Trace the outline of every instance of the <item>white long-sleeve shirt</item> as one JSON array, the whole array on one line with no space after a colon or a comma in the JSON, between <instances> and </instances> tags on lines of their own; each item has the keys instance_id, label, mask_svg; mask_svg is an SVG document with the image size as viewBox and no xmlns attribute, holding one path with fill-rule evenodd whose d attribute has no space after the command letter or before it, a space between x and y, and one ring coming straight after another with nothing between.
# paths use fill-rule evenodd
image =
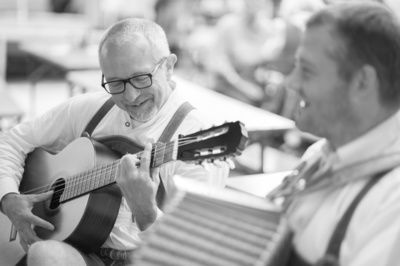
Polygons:
<instances>
[{"instance_id":1,"label":"white long-sleeve shirt","mask_svg":"<svg viewBox=\"0 0 400 266\"><path fill-rule=\"evenodd\" d=\"M96 112L109 96L104 92L79 95L52 109L42 116L35 119L18 125L0 136L0 201L5 194L12 192L18 192L18 187L23 174L26 155L37 147L42 147L51 152L58 153L71 142L80 136L87 124ZM159 137L175 112L184 101L175 90L154 118L144 123L133 127L129 114L119 108L115 105L105 116L96 127L92 135L93 139L107 136L118 135L127 137L142 146L150 139L156 141ZM178 175L208 183L212 186L221 187L225 185L229 170L226 163L218 166L212 165L205 167L175 161L164 164L160 168L160 175L165 186L166 194L168 194L170 181L173 175ZM123 199L115 225L107 241L103 246L118 249L127 250L136 248L140 243L140 231L135 223L131 220L132 215L126 201ZM192 110L186 117L172 138L177 138L178 133L185 135L211 126L198 110Z\"/></svg>"},{"instance_id":2,"label":"white long-sleeve shirt","mask_svg":"<svg viewBox=\"0 0 400 266\"><path fill-rule=\"evenodd\" d=\"M392 266L400 264L400 253L395 251L399 248L397 244L400 234L400 165L388 173L366 194L357 207L349 224L347 233L342 243L340 251L340 265L347 266ZM350 182L343 187L319 190L303 197L289 210L289 223L294 232L293 243L297 252L310 263L314 263L324 255L330 238L339 220L350 204L367 182L367 178L363 178L356 181ZM385 155L400 152L400 112L393 116L359 138L337 149L333 157L333 169L340 169L377 156L381 158ZM323 152L325 146L317 143L303 156L311 158ZM348 179L357 178L357 172L355 174ZM397 255L397 260L392 257Z\"/></svg>"}]
</instances>

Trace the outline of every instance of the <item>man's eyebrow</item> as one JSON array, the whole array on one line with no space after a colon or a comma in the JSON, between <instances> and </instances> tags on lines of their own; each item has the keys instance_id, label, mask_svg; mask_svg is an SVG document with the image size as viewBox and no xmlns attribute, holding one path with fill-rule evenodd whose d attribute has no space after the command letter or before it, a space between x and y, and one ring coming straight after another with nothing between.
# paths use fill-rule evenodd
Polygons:
<instances>
[{"instance_id":1,"label":"man's eyebrow","mask_svg":"<svg viewBox=\"0 0 400 266\"><path fill-rule=\"evenodd\" d=\"M113 77L112 76L109 80L111 81L109 82L116 81L125 80L138 76L143 76L149 74L149 72L135 72L135 73L125 78Z\"/></svg>"}]
</instances>

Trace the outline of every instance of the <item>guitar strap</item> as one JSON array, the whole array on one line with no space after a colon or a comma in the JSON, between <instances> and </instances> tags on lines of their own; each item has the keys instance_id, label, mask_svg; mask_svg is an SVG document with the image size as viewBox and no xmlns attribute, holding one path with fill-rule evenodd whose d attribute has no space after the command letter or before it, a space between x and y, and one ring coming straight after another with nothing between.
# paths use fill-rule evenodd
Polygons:
<instances>
[{"instance_id":1,"label":"guitar strap","mask_svg":"<svg viewBox=\"0 0 400 266\"><path fill-rule=\"evenodd\" d=\"M104 144L114 151L120 154L121 156L127 153L131 153L133 154L143 150L142 146L137 144L130 139L123 136L110 136L96 140ZM195 108L188 102L184 102L176 111L164 130L158 140L158 142L165 143L169 141L175 133L178 128L182 122L189 112ZM100 108L92 118L87 125L85 129L82 134L82 137L91 137L92 134L97 125L114 105L114 101L110 97ZM156 198L157 206L162 207L163 202L165 195L165 188L161 176L160 176L160 183L157 191Z\"/></svg>"}]
</instances>

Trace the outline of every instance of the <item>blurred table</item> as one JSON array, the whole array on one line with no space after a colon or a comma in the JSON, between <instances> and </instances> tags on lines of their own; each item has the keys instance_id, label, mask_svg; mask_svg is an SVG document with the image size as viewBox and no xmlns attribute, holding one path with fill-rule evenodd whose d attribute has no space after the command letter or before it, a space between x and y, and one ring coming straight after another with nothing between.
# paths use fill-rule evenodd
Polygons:
<instances>
[{"instance_id":1,"label":"blurred table","mask_svg":"<svg viewBox=\"0 0 400 266\"><path fill-rule=\"evenodd\" d=\"M48 46L43 44L37 45L31 45L25 44L20 47L22 51L38 59L42 62L49 67L55 67L66 74L68 71L83 70L94 70L99 69L99 64L97 54L97 45L78 46L69 44L53 44Z\"/></svg>"},{"instance_id":2,"label":"blurred table","mask_svg":"<svg viewBox=\"0 0 400 266\"><path fill-rule=\"evenodd\" d=\"M6 61L4 55L6 55L14 50L19 51L18 48L21 44L31 45L35 43L40 43L47 45L52 42L75 43L80 41L90 30L90 24L87 18L81 14L62 14L47 12L31 12L22 16L16 12L8 11L10 12L1 12L0 17L0 76L5 82ZM16 49L9 50L8 47L16 47Z\"/></svg>"},{"instance_id":3,"label":"blurred table","mask_svg":"<svg viewBox=\"0 0 400 266\"><path fill-rule=\"evenodd\" d=\"M37 59L41 62L41 65L31 73L30 73L28 78L31 85L30 96L31 111L33 115L35 108L34 104L36 100L36 85L46 74L55 69L65 78L66 74L70 71L91 70L99 69L99 64L97 54L97 45L77 46L69 44L52 44L48 46L43 44L39 45L31 45L25 44L20 47L20 50ZM72 89L70 91L70 96L74 95Z\"/></svg>"},{"instance_id":4,"label":"blurred table","mask_svg":"<svg viewBox=\"0 0 400 266\"><path fill-rule=\"evenodd\" d=\"M261 197L264 197L281 183L282 181L291 171L282 171L280 172L248 175L232 177L228 178L227 187L233 188L242 191Z\"/></svg>"}]
</instances>

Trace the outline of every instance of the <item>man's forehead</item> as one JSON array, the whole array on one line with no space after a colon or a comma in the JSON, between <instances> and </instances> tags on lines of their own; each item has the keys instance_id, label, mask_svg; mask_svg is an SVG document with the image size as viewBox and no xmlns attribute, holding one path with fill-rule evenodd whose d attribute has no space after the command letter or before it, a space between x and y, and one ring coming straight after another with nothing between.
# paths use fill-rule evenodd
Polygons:
<instances>
[{"instance_id":1,"label":"man's forehead","mask_svg":"<svg viewBox=\"0 0 400 266\"><path fill-rule=\"evenodd\" d=\"M331 26L326 26L314 26L306 29L303 36L300 44L296 54L296 59L302 61L306 62L311 63L315 60L320 60L324 58L334 59L338 52L338 49L343 46L339 36L335 33Z\"/></svg>"}]
</instances>

